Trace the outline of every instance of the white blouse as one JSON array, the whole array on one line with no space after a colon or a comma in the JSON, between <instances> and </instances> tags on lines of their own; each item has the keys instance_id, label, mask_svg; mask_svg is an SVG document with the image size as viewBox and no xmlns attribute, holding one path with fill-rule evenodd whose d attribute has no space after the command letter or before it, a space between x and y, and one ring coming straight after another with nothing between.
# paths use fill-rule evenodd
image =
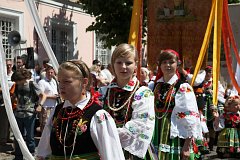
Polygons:
<instances>
[{"instance_id":1,"label":"white blouse","mask_svg":"<svg viewBox=\"0 0 240 160\"><path fill-rule=\"evenodd\" d=\"M142 86L135 92L133 96L134 96L133 101L131 106L133 110L131 119L122 127L118 129L120 139L122 147L125 150L131 153L131 154L141 158L144 158L151 141L154 129L155 121L154 100L154 96L152 91L147 87L146 86ZM127 91L131 91L134 89L137 82L137 78L135 76L127 85L122 88L123 89ZM110 88L118 87L116 83L113 82L107 87Z\"/></svg>"},{"instance_id":2,"label":"white blouse","mask_svg":"<svg viewBox=\"0 0 240 160\"><path fill-rule=\"evenodd\" d=\"M90 124L90 130L91 136L98 150L100 156L102 160L107 160L111 159L118 160L125 160L124 156L120 142L116 126L114 121L112 117L105 110L101 109L102 110L97 111L93 117L92 118ZM39 143L37 149L37 156L40 157L44 157L44 158L51 155L52 151L51 152L50 141L50 137L52 126L52 120L55 109L54 109L51 114L46 125L45 126ZM90 93L87 93L87 98L81 101L74 105L81 109L85 107L88 102L90 98ZM66 100L64 103L63 108L70 106L73 106L70 102Z\"/></svg>"},{"instance_id":3,"label":"white blouse","mask_svg":"<svg viewBox=\"0 0 240 160\"><path fill-rule=\"evenodd\" d=\"M171 120L170 137L172 139L176 137L182 138L184 139L192 137L196 139L202 139L202 131L203 133L202 126L200 120L200 115L199 113L195 95L193 90L191 86L187 83L182 83L184 84L181 84L175 96L175 106L173 109L171 116ZM171 85L175 83L178 79L178 77L176 74L167 82ZM164 81L163 77L156 82L164 82Z\"/></svg>"}]
</instances>

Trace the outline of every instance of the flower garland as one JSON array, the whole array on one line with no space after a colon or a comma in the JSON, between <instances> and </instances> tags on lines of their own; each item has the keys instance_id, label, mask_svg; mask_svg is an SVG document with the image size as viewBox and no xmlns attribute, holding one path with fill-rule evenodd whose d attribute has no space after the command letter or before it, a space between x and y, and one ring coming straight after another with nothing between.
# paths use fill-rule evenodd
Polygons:
<instances>
[{"instance_id":1,"label":"flower garland","mask_svg":"<svg viewBox=\"0 0 240 160\"><path fill-rule=\"evenodd\" d=\"M114 107L110 106L110 88L108 91L107 101L107 105L109 109L115 112L120 110L124 108L131 100L132 97L138 88L139 86L139 82L137 79L136 84L134 90L132 92L129 97L124 103L123 105L118 108L115 107L115 103L114 105L113 103L114 106L112 106ZM115 102L115 98L114 96L114 100Z\"/></svg>"},{"instance_id":2,"label":"flower garland","mask_svg":"<svg viewBox=\"0 0 240 160\"><path fill-rule=\"evenodd\" d=\"M239 114L229 113L231 114L224 113L223 116L225 119L231 123L233 127L237 127L235 126L239 125L240 121L240 117Z\"/></svg>"},{"instance_id":3,"label":"flower garland","mask_svg":"<svg viewBox=\"0 0 240 160\"><path fill-rule=\"evenodd\" d=\"M177 82L175 82L175 83L171 85L171 86L164 94L162 98L158 96L156 95L157 93L155 95L155 97L159 97L157 100L158 100L163 103L164 103L164 107L161 109L160 107L159 110L156 106L156 103L155 106L155 111L158 112L168 112L170 104L171 104L173 94L175 94L175 90L174 87ZM162 88L160 88L161 86L157 87L156 86L156 93L158 89L159 90ZM167 106L167 110L166 108Z\"/></svg>"}]
</instances>

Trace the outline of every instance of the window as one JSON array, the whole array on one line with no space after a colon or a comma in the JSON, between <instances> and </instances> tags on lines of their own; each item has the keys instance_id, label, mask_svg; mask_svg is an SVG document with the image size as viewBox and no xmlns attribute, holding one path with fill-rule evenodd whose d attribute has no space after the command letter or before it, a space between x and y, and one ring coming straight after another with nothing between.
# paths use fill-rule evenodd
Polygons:
<instances>
[{"instance_id":1,"label":"window","mask_svg":"<svg viewBox=\"0 0 240 160\"><path fill-rule=\"evenodd\" d=\"M72 53L72 50L71 45L73 42L72 27L70 28L66 27L63 25L52 25L52 34L51 39L52 37L52 49L55 54L56 57L59 63L63 63L62 62L67 60L71 57L70 53Z\"/></svg>"},{"instance_id":2,"label":"window","mask_svg":"<svg viewBox=\"0 0 240 160\"><path fill-rule=\"evenodd\" d=\"M13 57L12 53L13 49L8 42L8 34L15 29L14 28L15 21L14 19L2 17L0 15L0 27L2 35L2 42L4 50L6 54L6 58L8 59L12 59Z\"/></svg>"},{"instance_id":3,"label":"window","mask_svg":"<svg viewBox=\"0 0 240 160\"><path fill-rule=\"evenodd\" d=\"M23 12L18 11L0 7L0 30L3 38L2 39L3 47L6 54L6 58L9 59L13 59L15 56L16 52L13 50L19 48L19 46L11 47L8 41L8 35L11 31L15 30L19 32L21 36L24 36L23 29L24 24Z\"/></svg>"},{"instance_id":4,"label":"window","mask_svg":"<svg viewBox=\"0 0 240 160\"><path fill-rule=\"evenodd\" d=\"M95 55L94 59L98 59L97 60L101 61L102 65L106 66L105 67L110 63L111 57L111 50L107 49L109 48L104 48L104 44L100 39L101 36L100 35L96 35L96 44Z\"/></svg>"}]
</instances>

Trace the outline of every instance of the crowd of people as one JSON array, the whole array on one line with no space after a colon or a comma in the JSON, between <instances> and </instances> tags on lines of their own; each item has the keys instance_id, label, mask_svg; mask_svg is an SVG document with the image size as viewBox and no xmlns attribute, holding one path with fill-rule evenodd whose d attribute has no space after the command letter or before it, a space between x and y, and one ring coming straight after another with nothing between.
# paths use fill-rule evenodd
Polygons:
<instances>
[{"instance_id":1,"label":"crowd of people","mask_svg":"<svg viewBox=\"0 0 240 160\"><path fill-rule=\"evenodd\" d=\"M19 128L26 142L29 151L40 160L49 159L53 160L74 159L85 159L122 160L126 159L131 160L143 159L150 160L189 160L200 159L214 150L213 145L217 146L217 153L220 158L239 157L240 149L240 97L230 84L226 89L218 81L218 106L213 105L212 100L213 89L212 66L207 66L198 72L194 85L190 85L193 75L193 66L191 60L183 66L178 53L170 49L162 50L157 57L157 70L151 71L146 66L141 67L141 75L136 75L138 60L136 48L129 44L119 44L112 54L111 63L104 68L99 60L94 60L90 68L82 60L70 60L60 64L57 75L48 59L43 61L43 69L36 63L34 71L24 68L24 58L18 56L15 69L10 59L6 61L8 72L9 87L14 86L15 90L11 95L12 101L17 104L13 109ZM0 113L4 119L1 123L4 128L0 130L0 144L4 145L9 139L9 126L4 108L4 104L1 100ZM14 140L15 160L22 160L23 156L17 142ZM41 135L36 154L35 149L34 135L37 130ZM35 125L36 117L39 122L39 127Z\"/></svg>"}]
</instances>

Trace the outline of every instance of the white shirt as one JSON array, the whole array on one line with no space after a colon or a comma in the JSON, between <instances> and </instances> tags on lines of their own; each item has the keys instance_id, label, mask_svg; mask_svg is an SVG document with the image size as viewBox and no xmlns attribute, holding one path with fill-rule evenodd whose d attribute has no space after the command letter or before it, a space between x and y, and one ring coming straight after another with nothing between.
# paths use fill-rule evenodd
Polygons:
<instances>
[{"instance_id":1,"label":"white shirt","mask_svg":"<svg viewBox=\"0 0 240 160\"><path fill-rule=\"evenodd\" d=\"M39 81L38 83L40 90L48 96L53 96L57 94L58 96L57 84L56 80L53 79L53 78L50 80L48 80L45 76L45 78ZM53 99L47 98L43 105L43 107L47 108L50 107L55 107L56 105L56 99Z\"/></svg>"},{"instance_id":2,"label":"white shirt","mask_svg":"<svg viewBox=\"0 0 240 160\"><path fill-rule=\"evenodd\" d=\"M90 124L90 130L91 136L99 152L100 156L102 160L125 160L124 156L120 142L116 126L112 117L106 111L101 109L101 110L97 111L92 118ZM44 128L39 144L37 148L37 156L46 157L50 155L51 155L50 138L51 131L52 127L52 121L53 115L55 111L55 107L53 112L51 112L51 113L47 123ZM90 93L87 93L87 98L83 100L80 101L74 105L81 109L83 109L87 104L90 98ZM64 103L63 108L70 106L73 106L67 99ZM102 116L106 117L108 117L102 120L101 119ZM101 122L98 121L101 120Z\"/></svg>"}]
</instances>

